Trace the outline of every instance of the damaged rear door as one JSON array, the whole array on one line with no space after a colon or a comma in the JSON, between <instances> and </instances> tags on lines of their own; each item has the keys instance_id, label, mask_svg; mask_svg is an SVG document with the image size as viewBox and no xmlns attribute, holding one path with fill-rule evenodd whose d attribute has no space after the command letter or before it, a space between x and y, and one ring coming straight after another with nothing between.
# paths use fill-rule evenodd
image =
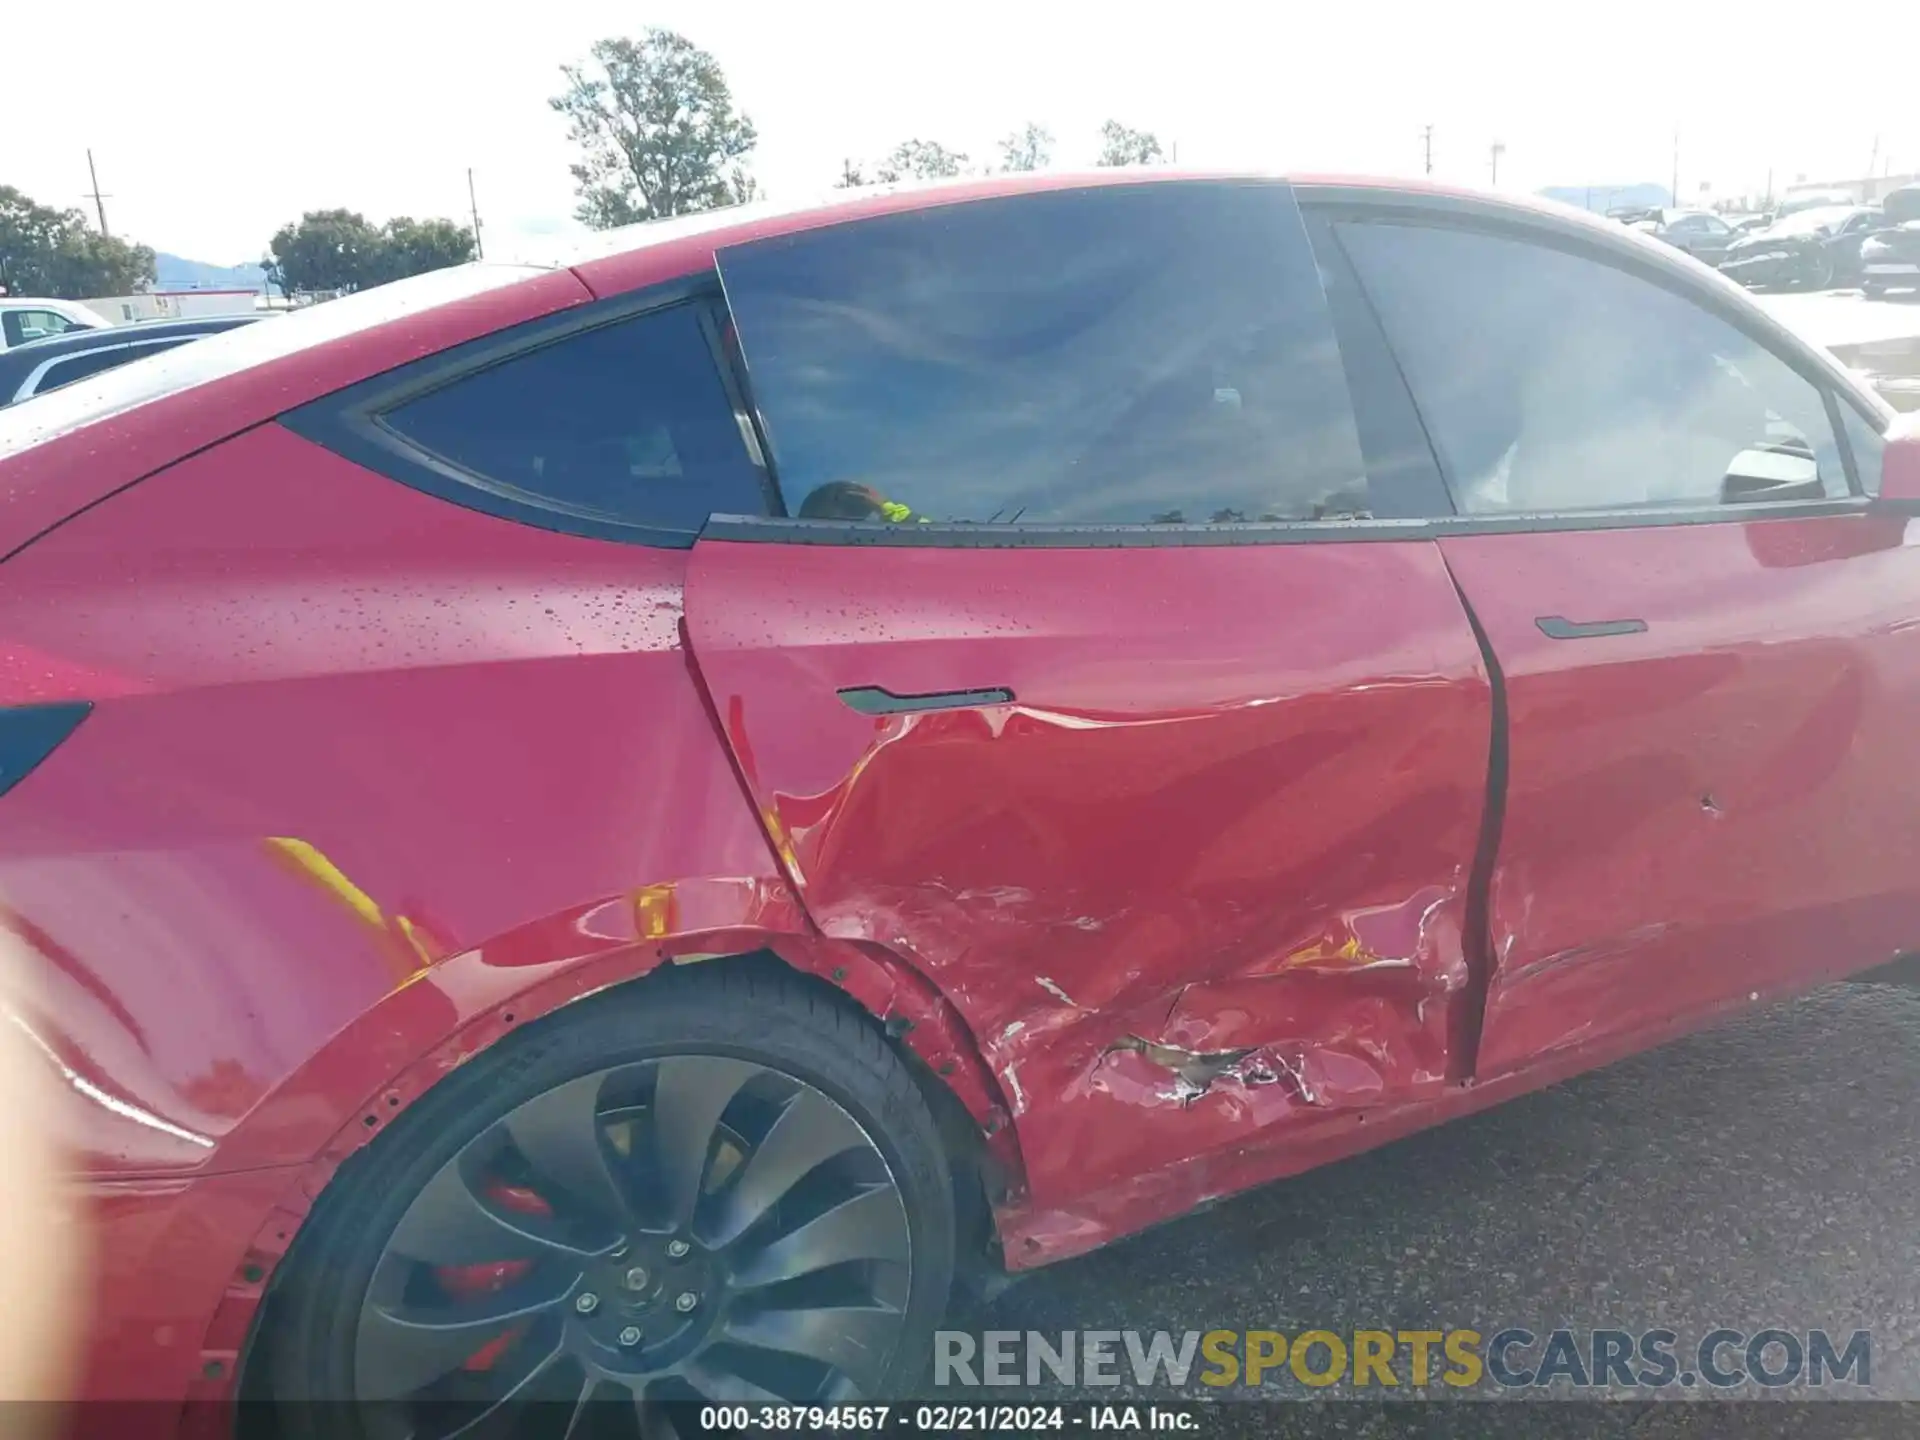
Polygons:
<instances>
[{"instance_id":1,"label":"damaged rear door","mask_svg":"<svg viewBox=\"0 0 1920 1440\"><path fill-rule=\"evenodd\" d=\"M1424 476L1381 460L1356 428L1325 298L1290 189L1274 184L1163 181L1019 194L848 222L723 251L720 270L790 520L713 520L691 556L685 611L694 654L741 769L812 916L827 934L887 948L937 984L969 1023L1013 1113L1036 1200L1056 1205L1315 1116L1436 1092L1458 1060L1470 1002L1462 934L1485 792L1492 704L1479 650L1435 544L1393 517L1432 513Z\"/></svg>"}]
</instances>

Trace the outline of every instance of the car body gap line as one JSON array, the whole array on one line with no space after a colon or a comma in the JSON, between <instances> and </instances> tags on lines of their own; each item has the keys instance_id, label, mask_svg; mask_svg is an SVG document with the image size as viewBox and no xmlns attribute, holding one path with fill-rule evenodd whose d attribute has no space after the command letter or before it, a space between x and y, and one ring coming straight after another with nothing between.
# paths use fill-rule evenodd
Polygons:
<instances>
[{"instance_id":1,"label":"car body gap line","mask_svg":"<svg viewBox=\"0 0 1920 1440\"><path fill-rule=\"evenodd\" d=\"M1505 676L1487 633L1440 546L1442 560L1487 669L1490 697L1490 730L1485 794L1480 832L1467 889L1463 944L1468 966L1468 978L1448 1052L1449 1080L1469 1083L1476 1075L1480 1040L1496 957L1490 922L1490 891L1494 869L1498 862L1508 790L1510 758L1509 713Z\"/></svg>"}]
</instances>

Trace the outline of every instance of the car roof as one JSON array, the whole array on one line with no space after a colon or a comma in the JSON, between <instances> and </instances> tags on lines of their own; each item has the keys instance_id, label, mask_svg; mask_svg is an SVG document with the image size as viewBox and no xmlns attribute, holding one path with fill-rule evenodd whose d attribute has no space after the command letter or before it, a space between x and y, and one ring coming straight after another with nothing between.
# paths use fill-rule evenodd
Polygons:
<instances>
[{"instance_id":1,"label":"car roof","mask_svg":"<svg viewBox=\"0 0 1920 1440\"><path fill-rule=\"evenodd\" d=\"M197 317L154 319L106 325L96 329L64 332L31 340L0 353L0 359L18 355L33 355L37 363L64 351L82 351L123 343L193 335L252 323L266 317L257 313Z\"/></svg>"},{"instance_id":2,"label":"car roof","mask_svg":"<svg viewBox=\"0 0 1920 1440\"><path fill-rule=\"evenodd\" d=\"M1424 182L1322 174L1295 175L1125 167L1087 172L1051 172L849 189L785 203L764 202L616 228L572 248L548 267L470 262L295 311L267 326L247 326L79 381L0 415L0 558L76 509L166 463L371 375L507 328L603 298L714 273L717 250L878 216L1030 193L1152 184L1290 184L1301 201L1406 209L1415 215L1530 223L1630 257L1641 268L1668 271L1679 285L1721 287L1723 301L1785 348L1816 353L1786 328L1757 314L1737 286L1659 242L1576 207L1540 197L1513 197ZM1842 388L1858 389L1858 381L1822 352L1816 360Z\"/></svg>"}]
</instances>

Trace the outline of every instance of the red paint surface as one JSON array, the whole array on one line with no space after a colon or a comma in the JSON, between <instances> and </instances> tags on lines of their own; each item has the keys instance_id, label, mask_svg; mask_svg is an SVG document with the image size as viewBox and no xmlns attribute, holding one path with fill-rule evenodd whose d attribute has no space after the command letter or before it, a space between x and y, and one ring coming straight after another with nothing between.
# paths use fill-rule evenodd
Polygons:
<instances>
[{"instance_id":1,"label":"red paint surface","mask_svg":"<svg viewBox=\"0 0 1920 1440\"><path fill-rule=\"evenodd\" d=\"M1491 707L1477 647L1436 550L1431 544L1074 550L1047 553L985 549L792 547L702 542L694 550L686 602L693 647L738 759L813 917L826 934L890 948L939 987L969 1025L1013 1114L1035 1204L1064 1203L1121 1175L1175 1165L1329 1107L1437 1090L1466 978L1460 939L1466 881L1479 834ZM1107 1053L1129 1036L1200 1049L1269 1045L1319 1077L1312 1102L1297 1085L1221 1083L1196 1100L1140 1055ZM871 684L902 694L1007 686L1017 703L978 710L875 718L854 713L835 692Z\"/></svg>"},{"instance_id":2,"label":"red paint surface","mask_svg":"<svg viewBox=\"0 0 1920 1440\"><path fill-rule=\"evenodd\" d=\"M645 231L646 243L240 373L0 461L0 550L42 537L0 566L0 705L87 698L96 711L0 805L3 918L39 951L36 1006L20 1019L65 1084L61 1122L86 1178L99 1258L85 1392L98 1399L226 1397L265 1283L337 1166L454 1066L546 1012L673 958L767 950L883 1017L975 1119L1008 1184L997 1218L1014 1267L1066 1257L1230 1191L1310 1167L1622 1055L1749 1001L1882 960L1920 936L1919 805L1908 759L1920 707L1920 628L1906 522L1883 516L1417 542L1032 551L701 544L690 555L559 536L470 512L364 472L269 423L277 412L402 362L561 308L710 267L714 246L837 220L1081 178L859 196L831 211L715 217ZM1498 851L1481 854L1493 694L1456 582L1499 655L1510 713L1508 805ZM1007 685L1010 706L875 720L845 708L834 691L873 684L906 693ZM1554 643L1532 621L1645 618L1646 635ZM1894 445L1886 474L1899 492L1911 455Z\"/></svg>"},{"instance_id":3,"label":"red paint surface","mask_svg":"<svg viewBox=\"0 0 1920 1440\"><path fill-rule=\"evenodd\" d=\"M714 732L679 645L681 554L553 535L459 509L365 472L272 425L187 461L74 520L0 570L0 689L11 702L91 697L95 713L0 806L0 885L16 927L45 955L37 1036L70 1075L71 1136L86 1169L106 1174L279 1164L308 1159L362 1095L526 977L415 989L448 958L478 951L477 972L522 971L699 930L799 924ZM303 1071L330 1064L335 1039L355 1049L324 1110L261 1104ZM416 1014L411 1032L393 1035L390 1002Z\"/></svg>"},{"instance_id":4,"label":"red paint surface","mask_svg":"<svg viewBox=\"0 0 1920 1440\"><path fill-rule=\"evenodd\" d=\"M1913 622L1920 564L1900 518L1864 516L1447 539L1440 545L1499 656L1508 691L1510 775L1502 841L1490 891L1489 920L1494 960L1480 1059L1482 1075L1524 1064L1541 1052L1691 1013L1784 981L1835 951L1868 965L1920 944L1920 774L1909 761L1920 722L1920 627ZM1541 614L1583 620L1642 618L1646 633L1567 641L1547 639L1533 622Z\"/></svg>"}]
</instances>

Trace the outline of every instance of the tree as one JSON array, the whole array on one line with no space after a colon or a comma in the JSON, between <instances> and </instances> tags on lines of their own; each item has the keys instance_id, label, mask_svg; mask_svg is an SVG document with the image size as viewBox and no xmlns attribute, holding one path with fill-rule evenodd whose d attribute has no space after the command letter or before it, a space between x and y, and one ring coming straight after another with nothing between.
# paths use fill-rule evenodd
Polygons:
<instances>
[{"instance_id":1,"label":"tree","mask_svg":"<svg viewBox=\"0 0 1920 1440\"><path fill-rule=\"evenodd\" d=\"M335 209L309 212L274 234L265 266L270 281L288 297L298 292L353 291L472 260L475 244L470 229L444 218L417 220L402 215L377 228L357 212Z\"/></svg>"},{"instance_id":2,"label":"tree","mask_svg":"<svg viewBox=\"0 0 1920 1440\"><path fill-rule=\"evenodd\" d=\"M1012 172L1029 172L1043 168L1051 162L1053 139L1051 132L1035 123L1029 121L1022 129L1003 138L1000 143L1002 169Z\"/></svg>"},{"instance_id":3,"label":"tree","mask_svg":"<svg viewBox=\"0 0 1920 1440\"><path fill-rule=\"evenodd\" d=\"M587 225L602 228L737 203L745 174L738 164L753 150L758 137L750 119L735 109L728 84L715 57L675 32L653 26L638 39L607 38L591 46L591 64L562 66L568 88L549 103L569 121L569 138L581 148L581 160L571 167L580 201L575 215Z\"/></svg>"},{"instance_id":4,"label":"tree","mask_svg":"<svg viewBox=\"0 0 1920 1440\"><path fill-rule=\"evenodd\" d=\"M392 218L381 229L367 269L357 289L467 262L473 258L475 244L473 234L467 227L445 218L418 220L405 216Z\"/></svg>"},{"instance_id":5,"label":"tree","mask_svg":"<svg viewBox=\"0 0 1920 1440\"><path fill-rule=\"evenodd\" d=\"M1096 164L1103 167L1115 167L1153 163L1164 158L1162 146L1157 137L1150 132L1132 129L1114 120L1108 120L1102 126L1100 132L1102 147Z\"/></svg>"},{"instance_id":6,"label":"tree","mask_svg":"<svg viewBox=\"0 0 1920 1440\"><path fill-rule=\"evenodd\" d=\"M966 154L949 150L937 142L912 139L901 144L887 157L876 166L876 176L880 183L896 183L904 179L926 179L949 178L960 175L968 159Z\"/></svg>"},{"instance_id":7,"label":"tree","mask_svg":"<svg viewBox=\"0 0 1920 1440\"><path fill-rule=\"evenodd\" d=\"M151 249L92 230L79 210L58 210L36 203L14 187L0 186L0 284L11 294L77 299L127 293L153 281L155 255Z\"/></svg>"},{"instance_id":8,"label":"tree","mask_svg":"<svg viewBox=\"0 0 1920 1440\"><path fill-rule=\"evenodd\" d=\"M270 241L269 275L284 293L352 290L361 288L377 270L382 242L381 232L358 213L342 209L306 212L299 222L283 226Z\"/></svg>"},{"instance_id":9,"label":"tree","mask_svg":"<svg viewBox=\"0 0 1920 1440\"><path fill-rule=\"evenodd\" d=\"M843 167L841 175L834 183L833 188L857 188L865 186L868 182L864 175L862 167L851 160L843 160Z\"/></svg>"}]
</instances>

